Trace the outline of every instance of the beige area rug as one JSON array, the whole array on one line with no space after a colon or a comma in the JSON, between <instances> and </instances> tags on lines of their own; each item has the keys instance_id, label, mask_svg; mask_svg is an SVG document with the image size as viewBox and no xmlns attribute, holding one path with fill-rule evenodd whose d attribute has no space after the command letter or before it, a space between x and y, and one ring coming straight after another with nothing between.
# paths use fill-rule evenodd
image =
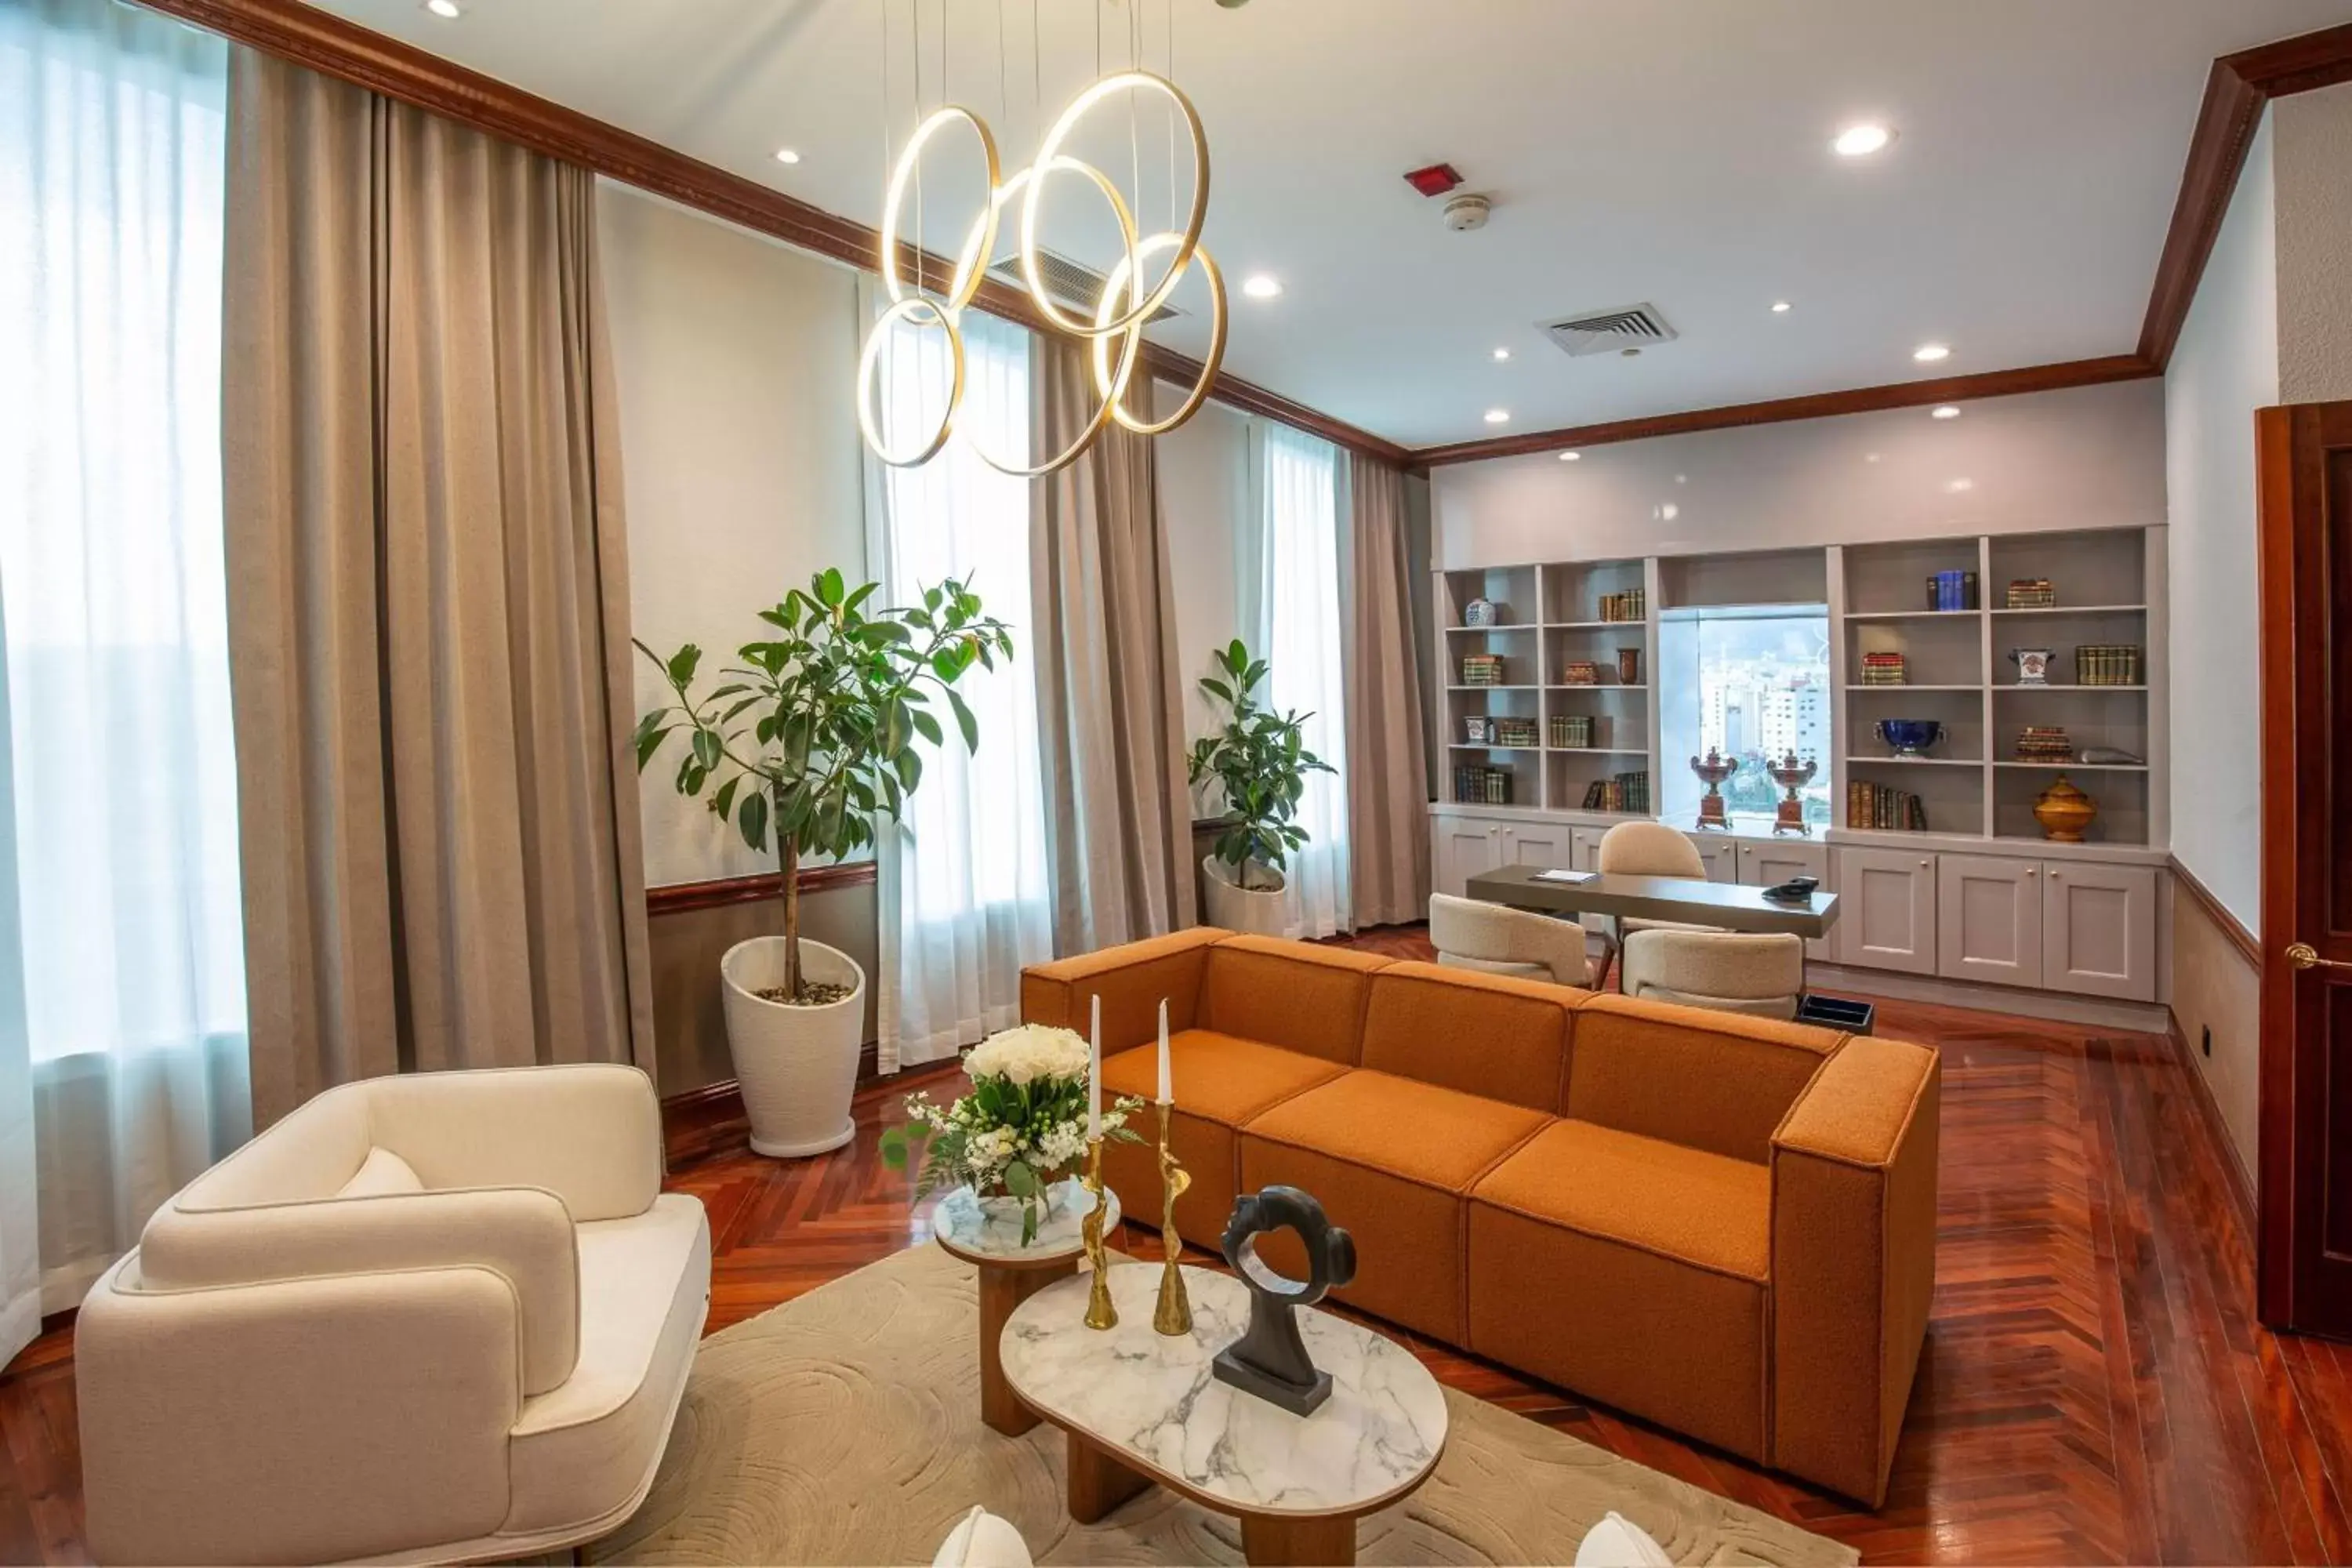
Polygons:
<instances>
[{"instance_id":1,"label":"beige area rug","mask_svg":"<svg viewBox=\"0 0 2352 1568\"><path fill-rule=\"evenodd\" d=\"M592 1562L665 1563L929 1563L950 1528L978 1502L1014 1523L1040 1563L1240 1563L1238 1522L1154 1489L1091 1528L1071 1524L1063 1507L1064 1437L1048 1425L1014 1440L982 1426L978 1411L976 1279L972 1268L926 1245L897 1255L703 1341L667 1456L649 1498L629 1523L589 1550ZM1678 1563L1827 1565L1856 1563L1852 1550L1449 1389L1450 1444L1433 1477L1408 1500L1359 1523L1360 1559L1366 1563L1569 1563L1587 1529L1612 1508L1654 1534Z\"/></svg>"}]
</instances>

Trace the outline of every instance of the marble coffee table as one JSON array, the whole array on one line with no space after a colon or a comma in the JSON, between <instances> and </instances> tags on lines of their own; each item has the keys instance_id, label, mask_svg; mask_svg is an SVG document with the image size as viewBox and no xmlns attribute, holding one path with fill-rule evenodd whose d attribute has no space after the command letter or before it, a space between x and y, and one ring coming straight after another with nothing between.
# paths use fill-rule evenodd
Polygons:
<instances>
[{"instance_id":1,"label":"marble coffee table","mask_svg":"<svg viewBox=\"0 0 2352 1568\"><path fill-rule=\"evenodd\" d=\"M1212 1359L1244 1331L1249 1313L1249 1290L1230 1276L1185 1268L1194 1326L1189 1336L1161 1336L1151 1326L1162 1266L1114 1264L1108 1280L1120 1321L1109 1331L1089 1331L1083 1321L1090 1281L1072 1277L1036 1292L1015 1310L1003 1330L1003 1375L1019 1401L1067 1435L1069 1513L1079 1523L1092 1523L1155 1482L1242 1522L1245 1557L1252 1563L1353 1563L1356 1521L1412 1493L1434 1468L1449 1435L1446 1407L1439 1384L1408 1350L1371 1331L1310 1308L1300 1312L1302 1335L1313 1361L1334 1378L1330 1398L1312 1415L1299 1417L1213 1378Z\"/></svg>"},{"instance_id":2,"label":"marble coffee table","mask_svg":"<svg viewBox=\"0 0 2352 1568\"><path fill-rule=\"evenodd\" d=\"M982 1419L991 1428L1012 1436L1033 1429L1038 1420L1006 1387L998 1351L1005 1321L1014 1310L1036 1292L1074 1275L1082 1251L1082 1225L1094 1199L1081 1182L1072 1179L1055 1184L1053 1206L1041 1218L1034 1238L1024 1246L1020 1214L991 1214L969 1188L952 1188L933 1207L930 1221L935 1240L949 1254L976 1266L979 1279L980 1352ZM1105 1234L1111 1234L1121 1221L1117 1193L1105 1188Z\"/></svg>"}]
</instances>

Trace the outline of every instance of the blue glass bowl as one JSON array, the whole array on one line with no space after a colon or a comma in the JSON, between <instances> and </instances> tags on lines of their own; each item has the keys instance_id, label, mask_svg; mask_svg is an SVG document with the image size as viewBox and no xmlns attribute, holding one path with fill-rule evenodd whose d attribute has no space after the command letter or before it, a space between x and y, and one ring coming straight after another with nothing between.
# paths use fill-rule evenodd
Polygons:
<instances>
[{"instance_id":1,"label":"blue glass bowl","mask_svg":"<svg viewBox=\"0 0 2352 1568\"><path fill-rule=\"evenodd\" d=\"M1943 727L1939 721L1928 720L1883 720L1875 726L1878 738L1894 748L1896 756L1919 756L1943 738Z\"/></svg>"}]
</instances>

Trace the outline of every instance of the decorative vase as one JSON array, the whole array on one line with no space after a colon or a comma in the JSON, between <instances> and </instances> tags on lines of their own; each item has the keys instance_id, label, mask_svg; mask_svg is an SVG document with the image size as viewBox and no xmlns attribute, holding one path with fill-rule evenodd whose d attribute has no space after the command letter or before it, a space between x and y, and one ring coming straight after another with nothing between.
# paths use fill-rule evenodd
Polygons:
<instances>
[{"instance_id":1,"label":"decorative vase","mask_svg":"<svg viewBox=\"0 0 2352 1568\"><path fill-rule=\"evenodd\" d=\"M2096 800L2072 784L2062 772L2056 781L2036 799L2034 815L2050 841L2078 844L2084 841L2084 833L2097 815Z\"/></svg>"},{"instance_id":2,"label":"decorative vase","mask_svg":"<svg viewBox=\"0 0 2352 1568\"><path fill-rule=\"evenodd\" d=\"M1891 719L1878 721L1874 727L1876 737L1893 749L1893 755L1899 757L1921 757L1943 738L1943 727L1939 721L1929 720Z\"/></svg>"},{"instance_id":3,"label":"decorative vase","mask_svg":"<svg viewBox=\"0 0 2352 1568\"><path fill-rule=\"evenodd\" d=\"M864 1021L866 981L861 967L845 953L803 936L800 942L804 982L846 985L848 995L819 1006L789 1005L762 999L759 991L782 986L785 971L785 942L782 936L761 936L734 945L721 959L722 998L730 1053L751 1126L751 1148L769 1157L797 1158L826 1152L851 1142L855 1130L850 1112Z\"/></svg>"},{"instance_id":4,"label":"decorative vase","mask_svg":"<svg viewBox=\"0 0 2352 1568\"><path fill-rule=\"evenodd\" d=\"M1718 790L1721 784L1738 770L1738 762L1722 758L1718 749L1711 747L1704 760L1694 756L1689 763L1695 773L1707 787L1700 805L1696 826L1702 829L1729 830L1725 802Z\"/></svg>"},{"instance_id":5,"label":"decorative vase","mask_svg":"<svg viewBox=\"0 0 2352 1568\"><path fill-rule=\"evenodd\" d=\"M1776 837L1787 831L1810 837L1810 827L1805 819L1804 804L1798 792L1818 773L1818 761L1810 759L1801 762L1792 748L1782 761L1767 764L1768 774L1787 792L1777 805L1773 833Z\"/></svg>"},{"instance_id":6,"label":"decorative vase","mask_svg":"<svg viewBox=\"0 0 2352 1568\"><path fill-rule=\"evenodd\" d=\"M1234 868L1211 855L1202 860L1205 893L1205 910L1209 924L1239 933L1280 937L1287 935L1289 901L1286 882L1282 874L1261 868L1259 874L1276 879L1272 888L1243 888L1234 879Z\"/></svg>"}]
</instances>

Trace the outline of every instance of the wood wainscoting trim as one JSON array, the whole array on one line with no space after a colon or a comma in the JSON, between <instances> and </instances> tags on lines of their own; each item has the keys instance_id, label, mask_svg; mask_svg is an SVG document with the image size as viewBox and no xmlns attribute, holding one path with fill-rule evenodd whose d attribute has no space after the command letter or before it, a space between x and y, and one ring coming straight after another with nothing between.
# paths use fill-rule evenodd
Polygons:
<instances>
[{"instance_id":1,"label":"wood wainscoting trim","mask_svg":"<svg viewBox=\"0 0 2352 1568\"><path fill-rule=\"evenodd\" d=\"M748 1121L737 1080L730 1079L661 1099L660 1105L666 1155L672 1168L721 1153L738 1152L748 1133ZM909 1069L894 1077L911 1092L961 1071L961 1057ZM856 1086L862 1091L886 1081L878 1069L877 1043L868 1040L859 1049Z\"/></svg>"},{"instance_id":2,"label":"wood wainscoting trim","mask_svg":"<svg viewBox=\"0 0 2352 1568\"><path fill-rule=\"evenodd\" d=\"M2251 1249L2258 1232L2258 1211L2254 1187L2243 1160L2229 1130L2204 1071L2200 1068L2177 1016L2170 1018L2166 1032L2183 1074L2190 1085L2197 1115L2219 1157L2233 1204L2243 1225Z\"/></svg>"},{"instance_id":3,"label":"wood wainscoting trim","mask_svg":"<svg viewBox=\"0 0 2352 1568\"><path fill-rule=\"evenodd\" d=\"M649 888L646 894L648 915L656 918L691 910L756 902L782 897L782 879L780 872ZM868 859L802 868L796 881L803 896L874 883L877 878L876 862Z\"/></svg>"},{"instance_id":4,"label":"wood wainscoting trim","mask_svg":"<svg viewBox=\"0 0 2352 1568\"><path fill-rule=\"evenodd\" d=\"M2208 918L2248 963L2259 971L2263 962L2262 944L2200 879L2174 857L2168 857L2168 868L2184 889L2189 892Z\"/></svg>"}]
</instances>

